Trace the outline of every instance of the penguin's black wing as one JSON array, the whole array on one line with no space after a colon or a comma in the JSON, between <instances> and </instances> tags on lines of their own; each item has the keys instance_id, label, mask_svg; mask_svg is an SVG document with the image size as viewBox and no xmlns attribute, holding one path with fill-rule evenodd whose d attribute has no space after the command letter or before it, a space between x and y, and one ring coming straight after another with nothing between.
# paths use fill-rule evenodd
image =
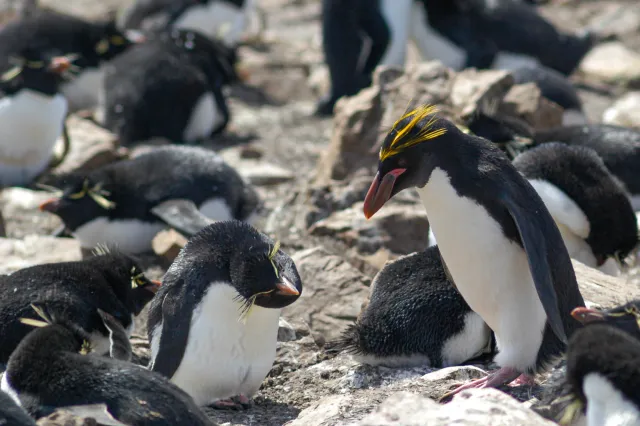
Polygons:
<instances>
[{"instance_id":1,"label":"penguin's black wing","mask_svg":"<svg viewBox=\"0 0 640 426\"><path fill-rule=\"evenodd\" d=\"M151 365L150 370L164 375L169 378L173 376L181 363L188 341L191 319L191 315L195 302L192 292L188 291L188 286L185 285L184 280L181 279L175 283L171 287L164 295L161 306L162 323L162 329L160 332L158 352Z\"/></svg>"},{"instance_id":2,"label":"penguin's black wing","mask_svg":"<svg viewBox=\"0 0 640 426\"><path fill-rule=\"evenodd\" d=\"M102 319L103 323L109 332L110 348L110 357L116 359L127 361L130 361L132 356L132 348L128 337L124 328L121 323L108 313L98 308L98 313Z\"/></svg>"},{"instance_id":3,"label":"penguin's black wing","mask_svg":"<svg viewBox=\"0 0 640 426\"><path fill-rule=\"evenodd\" d=\"M187 236L192 236L213 222L205 216L199 212L198 208L192 201L184 199L175 199L166 201L152 208L151 212L165 223L179 232Z\"/></svg>"},{"instance_id":4,"label":"penguin's black wing","mask_svg":"<svg viewBox=\"0 0 640 426\"><path fill-rule=\"evenodd\" d=\"M500 200L511 216L515 223L528 259L529 266L537 292L546 314L549 325L555 334L562 342L566 343L567 339L559 307L552 271L552 265L549 258L550 252L547 242L546 236L549 232L544 227L556 226L542 219L541 212L533 212L525 208L506 191L501 194ZM538 202L543 205L542 199Z\"/></svg>"}]
</instances>

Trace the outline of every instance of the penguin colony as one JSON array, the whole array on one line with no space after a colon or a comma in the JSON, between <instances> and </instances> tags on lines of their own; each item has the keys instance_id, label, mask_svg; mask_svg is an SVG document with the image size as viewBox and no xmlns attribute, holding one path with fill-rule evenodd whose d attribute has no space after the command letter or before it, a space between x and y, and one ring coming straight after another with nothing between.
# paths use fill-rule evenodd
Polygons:
<instances>
[{"instance_id":1,"label":"penguin colony","mask_svg":"<svg viewBox=\"0 0 640 426\"><path fill-rule=\"evenodd\" d=\"M302 296L303 282L295 264L279 242L254 227L264 210L259 192L215 152L201 145L222 134L233 119L228 103L229 88L244 81L238 51L257 6L253 0L134 0L115 18L93 22L42 8L0 27L0 183L4 186L31 186L51 193L38 209L58 217L64 225L58 236L75 238L89 253L83 260L35 265L0 277L0 424L28 425L62 407L103 403L113 418L126 425L213 425L203 408L248 409L275 360L280 313ZM363 215L370 219L396 194L415 187L429 219L430 248L395 259L378 271L358 319L325 348L352 355L359 363L392 367L425 366L440 368L492 358L499 368L442 396L443 400L467 388L530 384L560 358L567 359L565 386L569 402L558 421L567 425L582 416L589 425L640 424L640 301L602 311L587 308L579 289L571 258L615 276L624 272L637 245L640 186L637 175L640 131L588 122L581 101L568 76L597 40L593 33L569 34L557 30L526 1L353 0L347 14L341 1L322 0L322 36L332 89L317 103L316 116L332 115L335 102L370 85L373 70L380 64L404 65L407 41L412 38L424 58L436 59L457 70L469 67L511 69L516 83L533 83L564 111L563 126L535 133L488 110L469 118L465 132L427 105L410 107L390 128L380 148L377 172L364 199ZM66 116L77 111L115 134L122 148L146 148L105 165L50 174L60 162L55 145L61 137L69 151ZM150 253L155 235L170 227L188 239L159 282L150 278L141 255ZM147 366L135 359L129 339L139 321L146 322L151 357ZM512 149L518 136L531 138L529 146ZM169 142L166 146L147 145L157 138Z\"/></svg>"}]
</instances>

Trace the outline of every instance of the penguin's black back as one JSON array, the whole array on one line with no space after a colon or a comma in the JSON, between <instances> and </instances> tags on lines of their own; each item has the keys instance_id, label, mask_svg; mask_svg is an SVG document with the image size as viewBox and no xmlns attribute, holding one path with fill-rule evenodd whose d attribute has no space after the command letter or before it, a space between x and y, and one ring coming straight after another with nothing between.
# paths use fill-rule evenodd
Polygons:
<instances>
[{"instance_id":1,"label":"penguin's black back","mask_svg":"<svg viewBox=\"0 0 640 426\"><path fill-rule=\"evenodd\" d=\"M35 421L19 406L15 402L7 393L0 391L0 425L9 426L36 426Z\"/></svg>"},{"instance_id":2,"label":"penguin's black back","mask_svg":"<svg viewBox=\"0 0 640 426\"><path fill-rule=\"evenodd\" d=\"M640 131L619 126L598 124L592 125L583 125L559 127L536 133L534 140L537 145L547 142L560 142L571 145L578 145L587 147L596 151L612 174L622 181L628 191L632 194L640 194L640 180L638 176L638 166L640 162Z\"/></svg>"},{"instance_id":3,"label":"penguin's black back","mask_svg":"<svg viewBox=\"0 0 640 426\"><path fill-rule=\"evenodd\" d=\"M182 144L185 129L197 102L204 93L211 92L217 96L218 102L223 102L222 87L236 80L233 66L236 60L235 51L227 48L219 42L211 40L195 31L174 30L170 33L162 33L145 43L135 46L113 60L105 75L104 125L119 136L120 141L124 146L158 137ZM214 128L214 133L221 130Z\"/></svg>"},{"instance_id":4,"label":"penguin's black back","mask_svg":"<svg viewBox=\"0 0 640 426\"><path fill-rule=\"evenodd\" d=\"M22 342L11 357L7 368L8 380L16 392L28 394L24 408L35 417L46 415L55 408L67 406L105 403L113 417L124 423L137 426L213 425L186 393L159 375L134 364L94 355L82 355L78 353L82 345L82 338L64 325L55 324L31 332Z\"/></svg>"},{"instance_id":5,"label":"penguin's black back","mask_svg":"<svg viewBox=\"0 0 640 426\"><path fill-rule=\"evenodd\" d=\"M336 342L336 349L359 355L381 357L396 357L416 355L426 355L429 359L431 367L443 367L442 351L447 340L464 330L466 315L472 312L470 308L459 293L448 280L442 265L438 246L432 246L424 251L404 256L385 266L374 279L368 304L361 313L357 321L346 330L340 340Z\"/></svg>"},{"instance_id":6,"label":"penguin's black back","mask_svg":"<svg viewBox=\"0 0 640 426\"><path fill-rule=\"evenodd\" d=\"M576 89L568 79L562 74L552 69L541 66L524 66L511 71L516 84L535 83L540 90L543 96L567 110L571 109L575 110L582 111L582 103L578 96Z\"/></svg>"},{"instance_id":7,"label":"penguin's black back","mask_svg":"<svg viewBox=\"0 0 640 426\"><path fill-rule=\"evenodd\" d=\"M97 331L106 335L108 331L96 311L97 307L112 315L126 327L132 323L131 315L137 308L131 299L131 284L130 273L133 263L120 255L106 254L80 261L37 265L19 270L9 275L0 276L0 362L5 363L18 344L33 328L18 321L20 317L38 318L29 304L36 303L46 303L49 308L60 317L69 319L88 332Z\"/></svg>"},{"instance_id":8,"label":"penguin's black back","mask_svg":"<svg viewBox=\"0 0 640 426\"><path fill-rule=\"evenodd\" d=\"M619 253L623 259L636 246L638 230L636 218L628 198L617 180L609 171L602 160L594 150L581 146L572 146L560 143L546 143L521 154L513 160L513 165L528 179L544 180L552 184L569 196L585 214L590 224L590 232L586 241L591 246L596 257L603 258Z\"/></svg>"},{"instance_id":9,"label":"penguin's black back","mask_svg":"<svg viewBox=\"0 0 640 426\"><path fill-rule=\"evenodd\" d=\"M570 340L567 355L567 381L572 391L583 403L587 402L583 390L583 381L587 375L594 373L605 378L630 401L640 409L640 394L637 390L640 386L640 341L611 325L598 323L588 325L576 332Z\"/></svg>"},{"instance_id":10,"label":"penguin's black back","mask_svg":"<svg viewBox=\"0 0 640 426\"><path fill-rule=\"evenodd\" d=\"M93 171L86 175L92 184L103 183L103 188L110 193L109 200L115 203L116 208L106 211L86 196L83 205L71 203L61 213L66 225L72 229L99 216L107 216L112 219L137 219L147 222L155 222L159 219L151 213L151 208L165 201L173 199L189 199L199 206L208 199L219 197L225 200L230 207L233 215L240 220L246 219L258 204L258 198L253 188L245 182L235 170L224 162L221 157L214 152L204 148L188 146L167 146L157 148L128 160L119 161ZM70 175L63 178L59 185L68 192L75 192L84 179L85 175Z\"/></svg>"}]
</instances>

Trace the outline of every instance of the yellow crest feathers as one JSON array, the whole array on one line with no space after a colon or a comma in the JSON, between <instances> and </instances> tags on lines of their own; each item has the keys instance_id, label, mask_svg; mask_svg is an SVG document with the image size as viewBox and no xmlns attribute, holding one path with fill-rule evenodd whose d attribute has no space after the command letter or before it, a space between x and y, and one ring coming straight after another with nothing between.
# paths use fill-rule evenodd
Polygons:
<instances>
[{"instance_id":1,"label":"yellow crest feathers","mask_svg":"<svg viewBox=\"0 0 640 426\"><path fill-rule=\"evenodd\" d=\"M279 273L277 268L273 260L275 256L279 250L280 246L280 241L276 241L273 247L270 251L268 255L269 261L270 261L275 272L276 277L280 278L279 277Z\"/></svg>"},{"instance_id":2,"label":"yellow crest feathers","mask_svg":"<svg viewBox=\"0 0 640 426\"><path fill-rule=\"evenodd\" d=\"M380 150L379 157L381 161L398 154L406 149L421 143L441 136L446 133L446 129L435 127L437 107L430 105L422 105L406 113L395 122L390 132L397 132L388 147L384 147ZM420 123L431 115L426 124L423 125L419 133L411 137L407 137L412 130ZM409 118L409 122L401 128L397 128L400 124Z\"/></svg>"}]
</instances>

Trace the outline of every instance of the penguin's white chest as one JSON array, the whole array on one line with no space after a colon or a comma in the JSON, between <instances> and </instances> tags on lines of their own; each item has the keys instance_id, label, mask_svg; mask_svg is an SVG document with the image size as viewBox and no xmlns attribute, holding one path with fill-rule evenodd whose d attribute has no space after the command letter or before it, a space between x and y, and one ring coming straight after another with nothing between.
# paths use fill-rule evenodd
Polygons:
<instances>
[{"instance_id":1,"label":"penguin's white chest","mask_svg":"<svg viewBox=\"0 0 640 426\"><path fill-rule=\"evenodd\" d=\"M591 373L584 378L583 385L583 391L587 399L587 408L586 412L587 426L635 426L640 425L640 412L636 406L625 398L623 394L619 391L604 377L596 373Z\"/></svg>"},{"instance_id":2,"label":"penguin's white chest","mask_svg":"<svg viewBox=\"0 0 640 426\"><path fill-rule=\"evenodd\" d=\"M0 99L0 184L9 186L27 184L35 177L45 169L49 162L57 139L62 133L63 125L67 112L67 100L60 94L50 97L28 89L24 89L13 96L8 96Z\"/></svg>"},{"instance_id":3,"label":"penguin's white chest","mask_svg":"<svg viewBox=\"0 0 640 426\"><path fill-rule=\"evenodd\" d=\"M225 283L215 282L210 285L209 289L192 315L188 341L183 358L171 381L190 394L198 405L205 405L217 400L241 394L251 397L255 393L270 370L275 358L280 309L267 309L255 306L244 323L240 320L241 304L234 299L238 294L234 288ZM164 332L163 338L170 338L171 330L163 330L161 324L152 331L152 359L157 355L160 334Z\"/></svg>"},{"instance_id":4,"label":"penguin's white chest","mask_svg":"<svg viewBox=\"0 0 640 426\"><path fill-rule=\"evenodd\" d=\"M195 30L201 32L210 37L219 39L229 46L234 46L239 42L246 26L247 16L247 11L252 1L246 0L244 7L240 8L221 0L211 0L207 4L192 6L177 19L174 26L178 28Z\"/></svg>"},{"instance_id":5,"label":"penguin's white chest","mask_svg":"<svg viewBox=\"0 0 640 426\"><path fill-rule=\"evenodd\" d=\"M104 69L102 67L94 69L86 69L78 76L61 87L61 93L65 96L69 103L69 110L73 112L84 109L92 109L98 105L100 94L103 90L104 74Z\"/></svg>"},{"instance_id":6,"label":"penguin's white chest","mask_svg":"<svg viewBox=\"0 0 640 426\"><path fill-rule=\"evenodd\" d=\"M22 405L17 392L12 387L8 380L8 379L6 371L5 371L0 382L0 391L2 391L6 393L15 401L17 405L22 406Z\"/></svg>"},{"instance_id":7,"label":"penguin's white chest","mask_svg":"<svg viewBox=\"0 0 640 426\"><path fill-rule=\"evenodd\" d=\"M204 139L208 139L213 131L222 120L222 114L218 109L214 94L211 92L205 92L200 98L194 106L188 122L183 134L184 141L196 141Z\"/></svg>"},{"instance_id":8,"label":"penguin's white chest","mask_svg":"<svg viewBox=\"0 0 640 426\"><path fill-rule=\"evenodd\" d=\"M502 366L515 368L521 371L534 365L542 339L546 316L534 286L525 251L517 244L507 239L500 226L489 214L486 209L472 199L460 196L452 186L449 177L442 169L435 168L428 183L418 191L427 213L429 221L443 258L461 295L474 311L479 314L496 335L496 342L500 351L495 361Z\"/></svg>"}]
</instances>

